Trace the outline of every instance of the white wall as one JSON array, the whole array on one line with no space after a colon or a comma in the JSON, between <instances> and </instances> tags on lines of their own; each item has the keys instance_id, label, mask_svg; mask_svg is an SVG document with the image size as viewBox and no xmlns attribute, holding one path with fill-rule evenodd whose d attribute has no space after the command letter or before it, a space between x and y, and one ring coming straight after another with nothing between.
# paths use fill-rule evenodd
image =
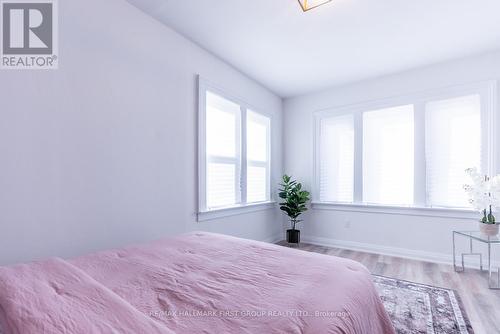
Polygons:
<instances>
[{"instance_id":1,"label":"white wall","mask_svg":"<svg viewBox=\"0 0 500 334\"><path fill-rule=\"evenodd\" d=\"M60 25L60 69L53 71L0 71L0 264L57 256L65 257L194 230L206 230L261 240L272 239L281 232L281 217L276 209L202 223L196 223L197 192L196 147L197 140L196 73L259 108L274 114L273 161L274 184L281 171L281 99L123 0L74 0L59 1Z\"/></svg>"},{"instance_id":2,"label":"white wall","mask_svg":"<svg viewBox=\"0 0 500 334\"><path fill-rule=\"evenodd\" d=\"M349 85L330 89L317 93L289 99L284 102L284 144L285 172L293 175L311 188L313 180L313 113L318 110L348 105L454 85L496 79L500 79L500 52L476 57L445 63ZM451 230L460 230L477 229L474 222L458 219L352 212L314 210L309 213L303 226L304 240L378 252L441 261L449 261L452 248Z\"/></svg>"}]
</instances>

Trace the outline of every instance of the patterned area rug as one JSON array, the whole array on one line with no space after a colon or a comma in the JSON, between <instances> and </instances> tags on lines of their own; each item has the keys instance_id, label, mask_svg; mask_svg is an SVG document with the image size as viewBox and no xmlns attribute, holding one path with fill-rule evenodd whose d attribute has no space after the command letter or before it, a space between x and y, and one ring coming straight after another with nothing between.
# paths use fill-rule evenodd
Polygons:
<instances>
[{"instance_id":1,"label":"patterned area rug","mask_svg":"<svg viewBox=\"0 0 500 334\"><path fill-rule=\"evenodd\" d=\"M385 307L392 320L398 334L470 334L474 333L460 299L457 293L453 290L420 284L374 275L374 282L378 290Z\"/></svg>"}]
</instances>

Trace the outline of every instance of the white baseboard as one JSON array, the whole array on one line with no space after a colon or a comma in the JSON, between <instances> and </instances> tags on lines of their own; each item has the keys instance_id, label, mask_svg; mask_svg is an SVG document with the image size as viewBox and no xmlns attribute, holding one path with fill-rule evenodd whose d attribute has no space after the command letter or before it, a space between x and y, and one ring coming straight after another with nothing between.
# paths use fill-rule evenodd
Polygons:
<instances>
[{"instance_id":1,"label":"white baseboard","mask_svg":"<svg viewBox=\"0 0 500 334\"><path fill-rule=\"evenodd\" d=\"M353 241L339 240L328 238L304 235L300 237L302 242L314 244L322 246L358 251L402 258L422 261L442 264L453 265L453 256L449 254L439 253L392 247L374 244L362 243ZM465 266L469 268L479 268L479 263L478 259L465 258ZM483 253L483 269L487 269L487 255ZM458 265L461 265L461 259L460 254L457 250L456 260ZM500 262L496 261L492 261L492 266L497 268L500 267Z\"/></svg>"},{"instance_id":2,"label":"white baseboard","mask_svg":"<svg viewBox=\"0 0 500 334\"><path fill-rule=\"evenodd\" d=\"M271 237L265 239L260 241L262 241L267 243L271 243L274 244L280 241L284 240L284 236L282 232Z\"/></svg>"}]
</instances>

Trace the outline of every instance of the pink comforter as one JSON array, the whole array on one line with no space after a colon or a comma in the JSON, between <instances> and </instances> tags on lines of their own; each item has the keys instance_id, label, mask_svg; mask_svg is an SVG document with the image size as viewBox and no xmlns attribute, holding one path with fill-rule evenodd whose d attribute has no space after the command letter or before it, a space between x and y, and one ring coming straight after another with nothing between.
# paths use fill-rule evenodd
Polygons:
<instances>
[{"instance_id":1,"label":"pink comforter","mask_svg":"<svg viewBox=\"0 0 500 334\"><path fill-rule=\"evenodd\" d=\"M345 259L300 251L258 242L199 232L138 246L93 254L72 260L67 266L70 278L77 281L66 289L68 301L63 307L45 300L59 295L55 292L39 295L34 288L31 296L36 302L23 307L22 301L14 304L17 292L11 293L9 298L5 297L5 287L0 285L0 304L10 330L24 322L41 324L37 319L49 319L58 325L47 331L17 331L12 333L167 333L298 333L393 334L394 330L374 287L369 272L359 263ZM12 280L9 286L13 291L22 290L25 284L42 285L41 290L51 289L51 279L66 281L65 275L41 277L36 273L45 267L39 265L26 274L26 283L17 286ZM97 291L113 291L103 294L98 308L94 303L71 302L73 297L80 301L79 294L84 292L86 283ZM77 327L65 331L66 323L76 327L80 321L103 323L112 327L118 322L116 331L99 329L84 331ZM0 283L13 277L13 273L2 270L0 274ZM84 279L78 280L74 266L79 268ZM62 261L58 261L57 272L64 272ZM151 328L138 330L130 322ZM124 315L134 320L122 322ZM89 315L81 310L89 308ZM41 283L29 283L41 279ZM37 307L41 303L45 308Z\"/></svg>"},{"instance_id":2,"label":"pink comforter","mask_svg":"<svg viewBox=\"0 0 500 334\"><path fill-rule=\"evenodd\" d=\"M164 326L146 317L136 309L77 268L60 259L52 259L46 261L7 268L0 268L0 310L3 314L2 325L6 334L78 333L121 333L125 334L148 333L173 333Z\"/></svg>"}]
</instances>

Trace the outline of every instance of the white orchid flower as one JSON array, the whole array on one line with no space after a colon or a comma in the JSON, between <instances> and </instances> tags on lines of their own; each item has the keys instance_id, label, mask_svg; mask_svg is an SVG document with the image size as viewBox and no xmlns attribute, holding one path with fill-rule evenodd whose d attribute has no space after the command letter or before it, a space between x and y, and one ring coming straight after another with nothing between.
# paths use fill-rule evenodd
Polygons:
<instances>
[{"instance_id":1,"label":"white orchid flower","mask_svg":"<svg viewBox=\"0 0 500 334\"><path fill-rule=\"evenodd\" d=\"M469 203L477 210L483 213L485 217L492 214L492 209L500 209L500 174L492 178L481 175L476 168L470 168L465 171L470 178L471 184L464 185L464 189L469 196Z\"/></svg>"}]
</instances>

